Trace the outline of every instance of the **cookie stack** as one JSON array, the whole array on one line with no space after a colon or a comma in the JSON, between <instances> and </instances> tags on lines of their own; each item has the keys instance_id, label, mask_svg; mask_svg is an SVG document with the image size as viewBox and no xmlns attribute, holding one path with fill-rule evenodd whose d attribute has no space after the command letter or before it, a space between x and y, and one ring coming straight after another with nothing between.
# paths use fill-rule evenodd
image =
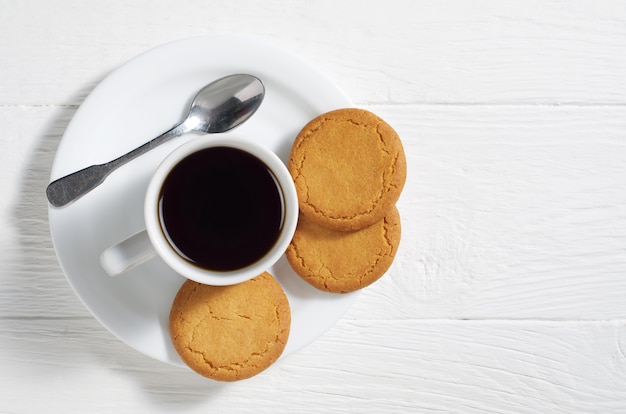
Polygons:
<instances>
[{"instance_id":1,"label":"cookie stack","mask_svg":"<svg viewBox=\"0 0 626 414\"><path fill-rule=\"evenodd\" d=\"M296 273L306 281L320 290L337 293L351 292L369 285L380 278L391 265L399 244L401 231L400 218L395 205L406 181L406 159L400 139L394 129L378 116L364 109L346 108L325 113L313 119L298 134L292 148L288 168L294 180L299 199L300 215L298 227L286 254L288 261Z\"/></svg>"}]
</instances>

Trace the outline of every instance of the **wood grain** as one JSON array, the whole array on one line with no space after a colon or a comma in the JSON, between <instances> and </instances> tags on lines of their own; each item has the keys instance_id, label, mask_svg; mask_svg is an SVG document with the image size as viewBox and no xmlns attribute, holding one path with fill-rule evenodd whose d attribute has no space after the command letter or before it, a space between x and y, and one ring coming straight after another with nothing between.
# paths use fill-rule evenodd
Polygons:
<instances>
[{"instance_id":1,"label":"wood grain","mask_svg":"<svg viewBox=\"0 0 626 414\"><path fill-rule=\"evenodd\" d=\"M397 308L393 315L435 317L510 319L602 319L623 318L626 314L626 282L622 276L626 265L626 171L626 113L622 107L601 108L546 106L416 107L372 107L396 127L404 141L409 169L406 187L399 204L403 220L403 237L399 253L404 260L397 261L385 286L386 309Z\"/></svg>"},{"instance_id":2,"label":"wood grain","mask_svg":"<svg viewBox=\"0 0 626 414\"><path fill-rule=\"evenodd\" d=\"M95 85L112 70L148 48L176 38L213 33L233 33L262 39L293 51L320 68L338 83L355 102L365 104L438 103L547 103L619 104L626 102L626 61L626 7L620 1L581 2L573 5L566 1L478 1L469 6L462 0L440 1L435 5L407 0L387 0L384 7L377 1L265 1L244 0L236 2L188 0L183 6L171 1L138 0L130 4L123 0L86 2L78 0L57 0L46 2L30 0L11 3L3 23L0 51L4 79L19 80L0 84L0 104L79 104Z\"/></svg>"},{"instance_id":3,"label":"wood grain","mask_svg":"<svg viewBox=\"0 0 626 414\"><path fill-rule=\"evenodd\" d=\"M428 321L365 321L346 318L315 343L275 365L262 375L234 384L215 383L186 370L159 363L133 351L113 338L92 319L22 320L0 320L2 327L0 362L6 375L0 375L3 412L136 412L165 413L175 411L194 413L214 411L271 413L296 410L303 413L334 412L366 413L377 412L421 412L496 413L620 413L624 408L626 373L624 350L625 328L622 322L580 322Z\"/></svg>"}]
</instances>

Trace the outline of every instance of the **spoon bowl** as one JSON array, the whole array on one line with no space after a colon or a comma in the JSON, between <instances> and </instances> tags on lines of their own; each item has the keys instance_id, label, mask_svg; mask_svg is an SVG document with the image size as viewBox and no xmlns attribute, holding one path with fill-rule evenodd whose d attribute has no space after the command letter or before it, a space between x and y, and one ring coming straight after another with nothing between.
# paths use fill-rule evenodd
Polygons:
<instances>
[{"instance_id":1,"label":"spoon bowl","mask_svg":"<svg viewBox=\"0 0 626 414\"><path fill-rule=\"evenodd\" d=\"M194 130L206 133L219 133L228 131L238 126L250 117L259 107L264 97L264 87L260 80L249 75L232 75L205 86L196 96L192 102L188 117L184 122L190 123L195 122Z\"/></svg>"},{"instance_id":2,"label":"spoon bowl","mask_svg":"<svg viewBox=\"0 0 626 414\"><path fill-rule=\"evenodd\" d=\"M55 207L62 207L68 205L89 192L102 183L109 174L124 164L169 140L189 132L212 133L219 133L228 131L237 127L247 120L256 112L263 100L265 92L263 83L257 78L251 75L243 74L236 74L221 78L203 87L194 98L186 118L164 133L116 159L103 164L93 165L58 179L49 184L46 189L46 193L49 203Z\"/></svg>"}]
</instances>

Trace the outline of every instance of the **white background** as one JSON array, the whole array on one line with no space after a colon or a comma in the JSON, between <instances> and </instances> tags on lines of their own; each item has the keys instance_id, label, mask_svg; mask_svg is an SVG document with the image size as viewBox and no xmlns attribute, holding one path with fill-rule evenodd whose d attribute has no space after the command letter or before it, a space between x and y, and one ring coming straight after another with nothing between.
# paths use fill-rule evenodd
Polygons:
<instances>
[{"instance_id":1,"label":"white background","mask_svg":"<svg viewBox=\"0 0 626 414\"><path fill-rule=\"evenodd\" d=\"M112 0L100 1L0 0L0 303L0 413L316 412L499 413L626 413L626 2L612 1L322 1ZM58 265L49 233L44 191L56 149L67 124L85 97L107 74L141 52L173 39L212 33L248 35L294 52L330 76L356 104L385 118L401 135L408 158L408 181L398 205L403 219L403 239L395 263L384 278L364 291L350 311L321 338L252 379L232 384L215 383L186 370L152 360L121 343L97 322L75 296Z\"/></svg>"}]
</instances>

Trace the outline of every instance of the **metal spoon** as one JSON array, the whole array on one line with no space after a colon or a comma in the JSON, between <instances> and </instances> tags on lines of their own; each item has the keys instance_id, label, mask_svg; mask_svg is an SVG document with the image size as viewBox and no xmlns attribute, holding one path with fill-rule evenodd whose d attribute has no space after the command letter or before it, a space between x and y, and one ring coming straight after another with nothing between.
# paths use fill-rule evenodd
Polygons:
<instances>
[{"instance_id":1,"label":"metal spoon","mask_svg":"<svg viewBox=\"0 0 626 414\"><path fill-rule=\"evenodd\" d=\"M218 133L231 130L247 120L259 107L264 97L264 87L261 81L254 76L243 74L237 74L224 77L209 84L200 90L195 97L186 118L161 135L120 157L107 163L94 165L60 178L49 184L46 190L47 197L51 205L55 207L61 207L69 204L87 193L102 183L111 172L135 158L173 138L192 131L207 133Z\"/></svg>"}]
</instances>

